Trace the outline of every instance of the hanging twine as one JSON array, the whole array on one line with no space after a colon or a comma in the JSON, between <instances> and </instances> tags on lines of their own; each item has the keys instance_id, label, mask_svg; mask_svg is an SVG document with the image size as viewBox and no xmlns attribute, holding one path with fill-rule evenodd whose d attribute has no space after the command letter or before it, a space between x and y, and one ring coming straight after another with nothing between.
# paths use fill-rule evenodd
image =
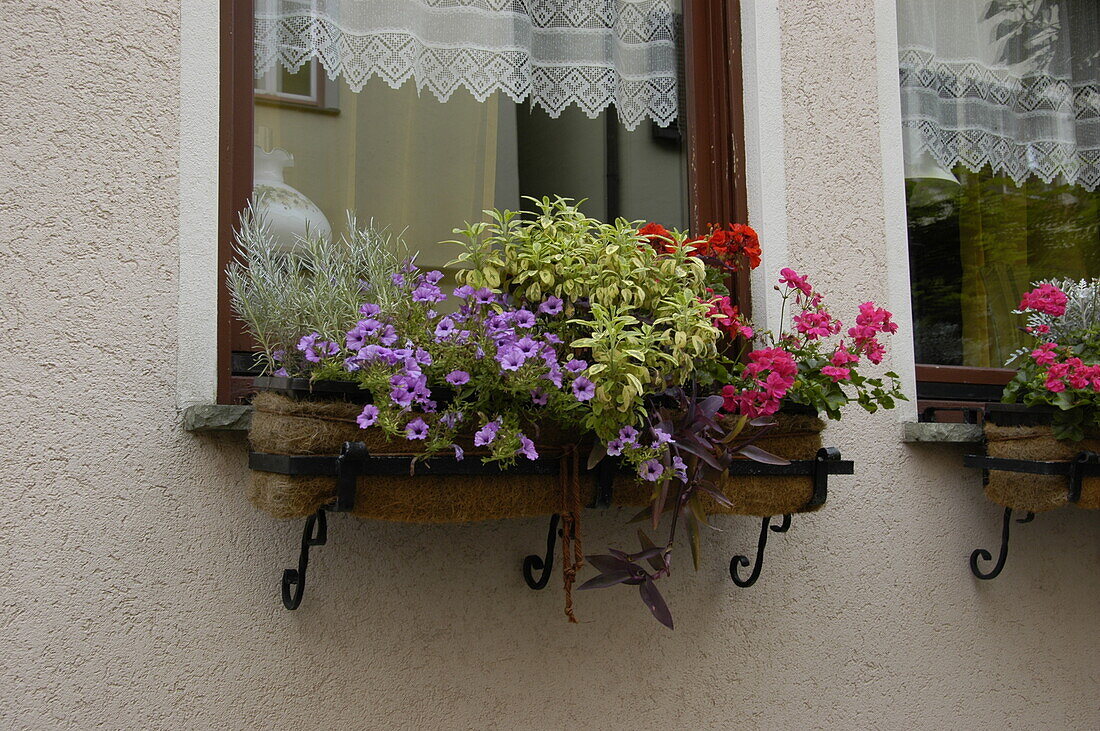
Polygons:
<instances>
[{"instance_id":1,"label":"hanging twine","mask_svg":"<svg viewBox=\"0 0 1100 731\"><path fill-rule=\"evenodd\" d=\"M581 510L580 497L579 466L580 457L574 444L564 449L560 464L559 474L562 499L561 515L562 519L562 565L565 599L565 613L571 623L577 623L573 608L572 588L577 571L584 565L584 558L580 532L580 514Z\"/></svg>"}]
</instances>

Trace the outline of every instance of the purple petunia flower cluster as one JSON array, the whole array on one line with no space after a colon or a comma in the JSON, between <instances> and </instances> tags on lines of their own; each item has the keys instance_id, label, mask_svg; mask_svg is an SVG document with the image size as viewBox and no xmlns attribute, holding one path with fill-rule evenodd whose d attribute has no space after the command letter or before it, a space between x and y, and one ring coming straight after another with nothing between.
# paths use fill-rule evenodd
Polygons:
<instances>
[{"instance_id":1,"label":"purple petunia flower cluster","mask_svg":"<svg viewBox=\"0 0 1100 731\"><path fill-rule=\"evenodd\" d=\"M346 333L343 344L326 340L316 332L302 338L297 347L312 364L340 355L343 368L374 395L373 403L365 406L356 421L361 428L381 426L391 435L423 443L425 452L453 451L456 461L464 458L459 431L469 428L474 446L488 449L493 459L540 458L534 440L520 430L520 420L531 418L537 409L569 410L595 399L601 391L590 376L589 363L551 331L553 318L572 316L563 299L552 295L527 307L517 306L511 298L484 287L458 286L449 298L442 286L444 275L437 271L420 271L410 260L392 279L402 293L408 308L387 315L377 303L367 302L359 307L359 318ZM657 481L666 473L680 477L686 468L675 462L670 470L651 455L664 452L672 437L656 428L645 443L637 427L627 425L607 445L608 455L633 455L642 479Z\"/></svg>"}]
</instances>

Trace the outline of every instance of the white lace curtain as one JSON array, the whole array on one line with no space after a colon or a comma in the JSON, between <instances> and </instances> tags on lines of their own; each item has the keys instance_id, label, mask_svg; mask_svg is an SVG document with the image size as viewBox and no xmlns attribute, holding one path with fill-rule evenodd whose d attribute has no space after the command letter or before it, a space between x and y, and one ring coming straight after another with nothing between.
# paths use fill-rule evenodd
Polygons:
<instances>
[{"instance_id":1,"label":"white lace curtain","mask_svg":"<svg viewBox=\"0 0 1100 731\"><path fill-rule=\"evenodd\" d=\"M898 13L903 126L919 130L919 148L907 150L907 155L927 153L948 171L960 162L975 172L986 165L1020 183L1032 174L1049 183L1057 177L1095 191L1100 179L1100 1L1094 0L897 0Z\"/></svg>"},{"instance_id":2,"label":"white lace curtain","mask_svg":"<svg viewBox=\"0 0 1100 731\"><path fill-rule=\"evenodd\" d=\"M621 123L630 130L647 117L666 127L678 114L676 22L671 0L255 0L255 71L258 76L280 63L292 71L317 57L331 78L342 76L354 92L376 75L395 89L410 80L445 102L461 85L481 102L494 92L503 92L516 102L530 100L555 117L573 103L592 118L614 103Z\"/></svg>"}]
</instances>

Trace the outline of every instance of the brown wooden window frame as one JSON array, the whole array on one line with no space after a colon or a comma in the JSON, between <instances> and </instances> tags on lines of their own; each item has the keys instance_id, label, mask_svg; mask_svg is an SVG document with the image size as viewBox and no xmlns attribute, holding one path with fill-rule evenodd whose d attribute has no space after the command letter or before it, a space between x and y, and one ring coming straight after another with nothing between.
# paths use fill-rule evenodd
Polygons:
<instances>
[{"instance_id":1,"label":"brown wooden window frame","mask_svg":"<svg viewBox=\"0 0 1100 731\"><path fill-rule=\"evenodd\" d=\"M684 38L687 93L687 158L691 230L703 231L712 223L748 221L745 169L741 18L738 4L727 0L684 0ZM221 0L221 22L218 259L217 397L218 403L238 403L250 393L251 378L233 374L234 345L242 342L242 330L231 311L225 271L233 255L233 229L253 190L253 0ZM734 299L744 313L751 314L747 272L741 272L730 284Z\"/></svg>"}]
</instances>

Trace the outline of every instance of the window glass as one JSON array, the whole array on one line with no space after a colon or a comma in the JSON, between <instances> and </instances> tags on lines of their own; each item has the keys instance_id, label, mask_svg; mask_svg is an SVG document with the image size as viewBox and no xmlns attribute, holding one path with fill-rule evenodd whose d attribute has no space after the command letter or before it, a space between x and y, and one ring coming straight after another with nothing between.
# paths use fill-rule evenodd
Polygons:
<instances>
[{"instance_id":1,"label":"window glass","mask_svg":"<svg viewBox=\"0 0 1100 731\"><path fill-rule=\"evenodd\" d=\"M662 0L511 3L507 0L452 0L446 3L374 1L361 3L378 11L370 16L349 15L353 3L256 1L257 95L255 109L255 185L277 236L284 230L288 247L304 227L340 233L347 210L403 236L424 266L441 267L453 257L453 249L438 243L453 237L452 228L483 218L483 209L531 207L522 197L561 196L588 201L582 208L592 217L654 220L669 227L686 228L689 218L684 147L679 4ZM325 94L323 110L270 103L266 91L315 97L318 83ZM321 72L313 82L307 70L315 64Z\"/></svg>"},{"instance_id":2,"label":"window glass","mask_svg":"<svg viewBox=\"0 0 1100 731\"><path fill-rule=\"evenodd\" d=\"M898 0L899 35L907 205L916 354L918 363L999 368L1024 341L1012 312L1031 283L1039 279L1100 276L1100 27L1097 22L1098 4L1091 0Z\"/></svg>"}]
</instances>

